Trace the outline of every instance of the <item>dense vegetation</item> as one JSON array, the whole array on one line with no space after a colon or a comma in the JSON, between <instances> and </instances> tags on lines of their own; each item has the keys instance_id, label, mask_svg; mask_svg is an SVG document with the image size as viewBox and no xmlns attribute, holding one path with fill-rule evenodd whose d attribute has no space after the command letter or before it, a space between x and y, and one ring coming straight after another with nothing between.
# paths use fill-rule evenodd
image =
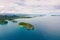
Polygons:
<instances>
[{"instance_id":1,"label":"dense vegetation","mask_svg":"<svg viewBox=\"0 0 60 40\"><path fill-rule=\"evenodd\" d=\"M33 18L28 16L24 16L12 15L0 15L0 24L7 23L6 19L7 20L12 21L13 22L17 22L13 20L15 19L24 18Z\"/></svg>"},{"instance_id":2,"label":"dense vegetation","mask_svg":"<svg viewBox=\"0 0 60 40\"><path fill-rule=\"evenodd\" d=\"M19 18L33 18L28 16L23 16L11 15L0 15L0 20L11 20Z\"/></svg>"},{"instance_id":3,"label":"dense vegetation","mask_svg":"<svg viewBox=\"0 0 60 40\"><path fill-rule=\"evenodd\" d=\"M32 24L23 22L20 22L19 25L19 27L23 26L24 27L27 29L34 29L34 26Z\"/></svg>"}]
</instances>

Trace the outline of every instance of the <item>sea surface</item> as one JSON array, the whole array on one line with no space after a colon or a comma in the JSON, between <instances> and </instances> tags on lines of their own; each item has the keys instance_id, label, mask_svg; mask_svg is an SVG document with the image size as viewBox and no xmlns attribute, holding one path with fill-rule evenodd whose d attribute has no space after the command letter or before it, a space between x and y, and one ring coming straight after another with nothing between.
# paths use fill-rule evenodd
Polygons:
<instances>
[{"instance_id":1,"label":"sea surface","mask_svg":"<svg viewBox=\"0 0 60 40\"><path fill-rule=\"evenodd\" d=\"M0 24L0 40L60 40L60 17L58 16L46 16L42 17L39 17L27 19L14 19L18 22L17 23L10 21L8 21L8 24L3 24L5 25ZM21 22L32 23L30 24L34 25L34 30L27 30L26 28L20 27L19 28L18 23L20 23Z\"/></svg>"}]
</instances>

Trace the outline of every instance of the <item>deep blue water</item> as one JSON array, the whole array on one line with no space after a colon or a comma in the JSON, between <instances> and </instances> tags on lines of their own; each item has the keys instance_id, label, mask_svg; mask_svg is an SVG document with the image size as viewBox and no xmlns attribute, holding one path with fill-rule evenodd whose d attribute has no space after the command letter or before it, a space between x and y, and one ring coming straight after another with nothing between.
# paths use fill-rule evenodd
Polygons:
<instances>
[{"instance_id":1,"label":"deep blue water","mask_svg":"<svg viewBox=\"0 0 60 40\"><path fill-rule=\"evenodd\" d=\"M19 22L15 23L10 21L8 21L8 24L2 25L0 23L0 40L60 40L60 17L47 16L45 17L41 17L28 19L17 19L15 20ZM34 24L34 30L28 30L24 28L20 27L18 27L18 23L20 22L24 22L31 23L33 26Z\"/></svg>"}]
</instances>

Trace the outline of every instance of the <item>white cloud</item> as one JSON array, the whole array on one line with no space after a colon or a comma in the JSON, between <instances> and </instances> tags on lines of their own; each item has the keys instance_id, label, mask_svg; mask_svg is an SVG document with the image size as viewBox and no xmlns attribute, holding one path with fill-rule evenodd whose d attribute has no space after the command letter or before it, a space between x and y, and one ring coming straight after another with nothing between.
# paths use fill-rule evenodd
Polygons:
<instances>
[{"instance_id":1,"label":"white cloud","mask_svg":"<svg viewBox=\"0 0 60 40\"><path fill-rule=\"evenodd\" d=\"M60 0L0 0L0 13L25 13L29 14L38 13L43 13L56 12L60 12Z\"/></svg>"}]
</instances>

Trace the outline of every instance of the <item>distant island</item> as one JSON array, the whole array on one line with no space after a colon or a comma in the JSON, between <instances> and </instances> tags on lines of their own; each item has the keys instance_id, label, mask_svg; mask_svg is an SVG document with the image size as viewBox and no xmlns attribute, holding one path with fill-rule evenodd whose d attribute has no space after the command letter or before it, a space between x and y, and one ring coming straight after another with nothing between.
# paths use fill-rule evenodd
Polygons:
<instances>
[{"instance_id":1,"label":"distant island","mask_svg":"<svg viewBox=\"0 0 60 40\"><path fill-rule=\"evenodd\" d=\"M24 18L33 18L43 16L45 15L33 14L0 14L0 23L5 23L5 20L7 23L6 19L7 20L15 22L17 22L13 20L15 19L19 19Z\"/></svg>"},{"instance_id":2,"label":"distant island","mask_svg":"<svg viewBox=\"0 0 60 40\"><path fill-rule=\"evenodd\" d=\"M28 16L24 16L12 15L0 15L0 19L3 20L11 20L21 18L33 18Z\"/></svg>"},{"instance_id":3,"label":"distant island","mask_svg":"<svg viewBox=\"0 0 60 40\"><path fill-rule=\"evenodd\" d=\"M17 22L13 20L15 19L26 18L31 18L33 17L24 16L12 15L0 15L0 24L4 24L8 22L6 20L12 21L13 22Z\"/></svg>"}]
</instances>

